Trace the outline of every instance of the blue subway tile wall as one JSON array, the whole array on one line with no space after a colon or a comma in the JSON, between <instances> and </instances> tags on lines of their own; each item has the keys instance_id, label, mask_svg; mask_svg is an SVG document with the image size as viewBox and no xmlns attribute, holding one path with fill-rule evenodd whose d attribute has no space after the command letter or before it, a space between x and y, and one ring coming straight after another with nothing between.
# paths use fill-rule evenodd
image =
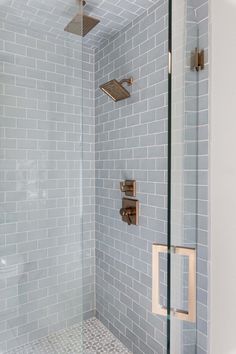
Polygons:
<instances>
[{"instance_id":1,"label":"blue subway tile wall","mask_svg":"<svg viewBox=\"0 0 236 354\"><path fill-rule=\"evenodd\" d=\"M1 139L1 163L5 171L0 173L3 188L0 192L0 205L5 211L1 224L1 249L6 256L11 271L17 272L7 280L1 279L2 308L0 338L1 351L21 345L79 321L83 315L88 318L93 315L96 306L97 315L110 330L134 353L166 354L166 319L151 314L151 247L153 242L166 243L167 169L167 86L168 61L167 44L167 0L159 0L111 40L107 40L97 51L84 46L82 61L80 46L75 47L76 41L70 42L30 29L26 32L8 23L0 29L1 82L0 87L0 111L4 119L0 127ZM198 190L198 245L197 354L207 354L208 315L207 311L208 299L207 285L208 281L207 193L208 149L208 64L205 71L199 73L198 162L200 184ZM137 196L141 204L139 227L129 226L121 222L119 212L122 196L118 183L125 179L137 179ZM115 103L99 90L99 85L113 78L120 79L133 75L134 85L128 88L132 94L128 100ZM208 2L204 0L191 0L193 7L196 11L199 28L199 47L205 49L208 58ZM81 157L83 153L83 239L80 232L81 226L79 198L73 202L73 196L81 192L78 182L81 175ZM37 193L44 190L48 194L37 197ZM67 228L64 221L70 219L71 228ZM83 69L83 91L80 85L82 78L80 69ZM72 194L72 204L66 205ZM83 151L80 150L83 132ZM96 253L96 280L95 275L95 249ZM83 111L80 103L83 95Z\"/></svg>"},{"instance_id":2,"label":"blue subway tile wall","mask_svg":"<svg viewBox=\"0 0 236 354\"><path fill-rule=\"evenodd\" d=\"M146 14L133 22L105 46L96 51L95 57L96 87L95 99L96 129L95 149L96 153L96 303L97 315L122 342L134 353L166 353L166 319L152 314L151 307L151 275L152 244L155 242L166 243L167 150L167 91L168 61L167 42L168 34L167 1L161 0L148 10ZM141 205L139 226L129 226L121 221L119 210L121 206L122 195L119 189L119 182L126 179L137 179L137 196ZM129 89L132 95L129 99L115 103L99 90L99 85L112 79L123 79L132 76L135 84Z\"/></svg>"},{"instance_id":3,"label":"blue subway tile wall","mask_svg":"<svg viewBox=\"0 0 236 354\"><path fill-rule=\"evenodd\" d=\"M95 213L95 165L94 138L95 134L94 111L94 50L84 48L83 54L81 39L71 43L66 37L58 39L54 36L31 28L18 26L19 17L12 25L11 16L5 15L6 21L1 23L0 35L1 51L0 78L1 144L1 178L0 205L1 209L0 288L1 305L0 316L0 351L2 352L37 339L55 331L81 321L83 314L87 317L94 315L95 233L94 217ZM83 231L81 215L81 201L82 195L84 200ZM86 97L82 105L83 94L82 79ZM83 176L83 195L80 181ZM84 159L82 175L82 158Z\"/></svg>"},{"instance_id":4,"label":"blue subway tile wall","mask_svg":"<svg viewBox=\"0 0 236 354\"><path fill-rule=\"evenodd\" d=\"M97 50L95 55L96 89L96 105L95 109L96 123L96 288L96 307L98 316L134 353L166 353L166 323L164 318L151 314L151 246L153 242L166 243L167 133L167 1L159 1L143 16L135 21L106 45ZM193 152L186 150L185 163L194 156L194 174L198 176L192 180L192 173L188 173L189 168L186 164L186 183L195 185L195 194L194 211L190 206L191 197L185 196L185 207L190 207L190 213L194 215L194 247L197 234L197 281L198 285L197 298L197 331L195 326L183 324L181 339L184 353L195 352L197 339L197 353L207 353L207 332L208 322L207 309L208 251L206 222L207 218L207 155L208 129L207 125L208 93L207 85L208 67L206 62L206 68L199 76L199 115L192 128L188 130L188 119L193 111L197 112L197 104L193 108L186 102L186 116L185 139L186 143L199 141ZM122 195L119 190L119 182L125 179L137 179L137 198L141 201L140 225L137 227L124 225L120 220L119 212ZM114 78L118 79L134 76L134 84L131 89L131 97L126 101L114 103L98 89L99 85ZM207 1L197 2L193 0L190 5L194 10L194 17L189 10L187 21L191 22L193 17L199 28L199 46L207 51L207 20L208 14ZM195 75L193 92L188 91L186 97L195 95L195 103L197 98L197 80ZM191 232L185 228L185 243L189 245L193 240L188 239ZM188 83L193 84L192 79L186 74L186 88ZM194 39L188 37L187 47L187 55L190 50L188 43ZM196 208L196 189L198 194L198 204ZM194 35L190 27L189 36ZM200 168L197 175L196 164ZM197 45L195 37L193 46Z\"/></svg>"}]
</instances>

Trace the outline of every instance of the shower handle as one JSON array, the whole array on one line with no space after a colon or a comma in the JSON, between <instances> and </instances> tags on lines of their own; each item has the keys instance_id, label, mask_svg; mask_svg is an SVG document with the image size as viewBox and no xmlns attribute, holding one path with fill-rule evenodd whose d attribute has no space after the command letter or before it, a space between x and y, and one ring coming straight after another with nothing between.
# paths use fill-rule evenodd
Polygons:
<instances>
[{"instance_id":1,"label":"shower handle","mask_svg":"<svg viewBox=\"0 0 236 354\"><path fill-rule=\"evenodd\" d=\"M127 219L128 226L129 225L133 224L132 223L131 216L137 215L136 214L136 208L121 208L120 211L120 215L125 218Z\"/></svg>"}]
</instances>

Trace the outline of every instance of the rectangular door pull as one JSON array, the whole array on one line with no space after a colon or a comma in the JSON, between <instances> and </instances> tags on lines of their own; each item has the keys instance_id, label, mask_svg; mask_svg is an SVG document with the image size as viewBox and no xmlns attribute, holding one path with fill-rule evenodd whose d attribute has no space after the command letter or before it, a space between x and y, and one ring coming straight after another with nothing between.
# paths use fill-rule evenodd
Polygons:
<instances>
[{"instance_id":1,"label":"rectangular door pull","mask_svg":"<svg viewBox=\"0 0 236 354\"><path fill-rule=\"evenodd\" d=\"M172 315L182 320L190 322L196 322L196 250L192 248L178 247L171 247L171 253L181 256L185 256L189 258L188 281L188 311L172 308L171 311ZM161 305L160 300L160 254L168 254L168 247L164 245L154 244L152 247L152 312L159 315L167 316L167 308Z\"/></svg>"}]
</instances>

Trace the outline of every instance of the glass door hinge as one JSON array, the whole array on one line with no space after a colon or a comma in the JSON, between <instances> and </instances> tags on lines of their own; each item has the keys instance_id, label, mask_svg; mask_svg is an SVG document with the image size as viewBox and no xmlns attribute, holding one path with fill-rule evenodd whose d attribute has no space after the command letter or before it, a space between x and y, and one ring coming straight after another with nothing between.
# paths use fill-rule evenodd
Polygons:
<instances>
[{"instance_id":1,"label":"glass door hinge","mask_svg":"<svg viewBox=\"0 0 236 354\"><path fill-rule=\"evenodd\" d=\"M197 47L193 53L192 52L191 61L191 69L194 70L199 71L204 70L205 62L205 55L204 50L199 50Z\"/></svg>"}]
</instances>

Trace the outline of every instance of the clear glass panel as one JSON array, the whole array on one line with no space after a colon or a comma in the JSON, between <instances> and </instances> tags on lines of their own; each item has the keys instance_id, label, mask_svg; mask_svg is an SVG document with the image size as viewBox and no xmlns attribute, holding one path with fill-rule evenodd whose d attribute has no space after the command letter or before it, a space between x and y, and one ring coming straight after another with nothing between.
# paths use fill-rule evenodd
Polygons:
<instances>
[{"instance_id":1,"label":"clear glass panel","mask_svg":"<svg viewBox=\"0 0 236 354\"><path fill-rule=\"evenodd\" d=\"M82 74L82 37L78 37L63 31L66 25L76 13L80 12L82 25L82 9L80 5L70 6L64 2L40 0L31 1L23 0L3 0L0 4L0 89L1 141L0 150L1 178L0 204L1 208L0 267L0 352L3 353L16 347L24 345L82 321L83 315L83 268L82 217L83 213L82 182L83 157ZM57 342L46 341L47 349L53 353L57 352ZM80 342L83 335L77 337ZM35 346L32 352L38 352Z\"/></svg>"},{"instance_id":2,"label":"clear glass panel","mask_svg":"<svg viewBox=\"0 0 236 354\"><path fill-rule=\"evenodd\" d=\"M189 293L193 284L189 278L193 281L196 277L196 256L197 234L197 215L198 151L197 147L198 131L198 72L191 69L192 54L198 46L198 27L195 8L193 0L172 0L172 153L172 177L171 188L172 192L171 209L171 244L184 249L188 248L193 249L194 267L187 255L176 254L174 249L171 258L171 308L173 309L171 319L171 353L180 354L191 354L196 353L196 319L192 320L188 317L182 319L179 313L187 316L192 306L192 311L196 311L196 287L192 288L195 292Z\"/></svg>"}]
</instances>

